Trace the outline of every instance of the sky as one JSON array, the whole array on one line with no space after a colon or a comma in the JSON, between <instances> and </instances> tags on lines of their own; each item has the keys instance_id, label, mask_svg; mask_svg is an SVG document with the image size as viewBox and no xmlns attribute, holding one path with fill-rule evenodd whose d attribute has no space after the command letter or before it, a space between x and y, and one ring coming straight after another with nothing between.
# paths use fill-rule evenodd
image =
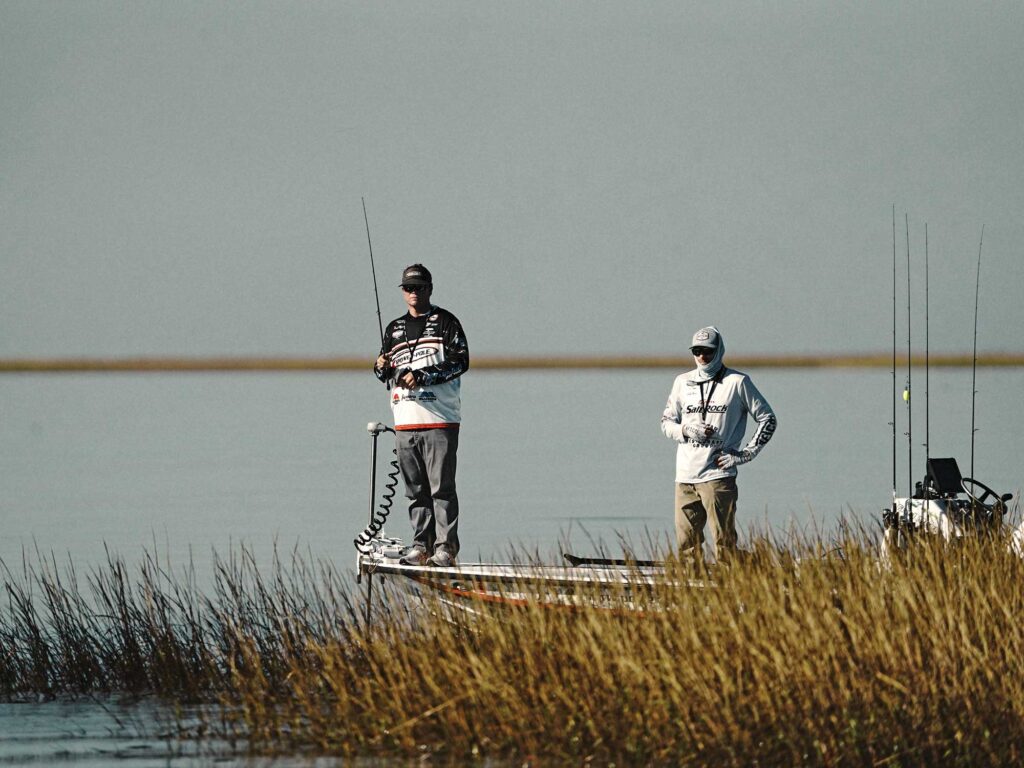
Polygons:
<instances>
[{"instance_id":1,"label":"sky","mask_svg":"<svg viewBox=\"0 0 1024 768\"><path fill-rule=\"evenodd\" d=\"M682 354L695 328L715 323L734 354L885 352L892 346L893 217L896 213L900 344L904 346L908 229L913 344L922 344L925 226L928 230L929 343L935 352L971 350L977 258L982 249L978 350L1021 352L1024 215L1024 5L1018 2L391 2L68 2L1 0L0 28L0 357L219 355L376 355L378 327L362 202L365 198L384 322L405 310L397 284L404 265L421 261L434 272L436 301L461 317L474 354Z\"/></svg>"}]
</instances>

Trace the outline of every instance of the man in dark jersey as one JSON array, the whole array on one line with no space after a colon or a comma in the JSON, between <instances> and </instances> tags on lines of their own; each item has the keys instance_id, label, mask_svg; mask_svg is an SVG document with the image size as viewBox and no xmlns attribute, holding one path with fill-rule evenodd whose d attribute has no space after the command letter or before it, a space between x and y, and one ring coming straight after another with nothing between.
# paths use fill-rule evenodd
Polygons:
<instances>
[{"instance_id":1,"label":"man in dark jersey","mask_svg":"<svg viewBox=\"0 0 1024 768\"><path fill-rule=\"evenodd\" d=\"M432 304L432 275L422 264L413 264L403 271L401 286L409 312L388 324L384 334L383 347L374 367L376 377L388 386L395 425L399 464L405 485L414 541L400 562L407 564L447 567L454 565L459 550L458 523L459 508L455 482L456 462L461 416L460 377L469 367L468 343L459 320L450 312Z\"/></svg>"}]
</instances>

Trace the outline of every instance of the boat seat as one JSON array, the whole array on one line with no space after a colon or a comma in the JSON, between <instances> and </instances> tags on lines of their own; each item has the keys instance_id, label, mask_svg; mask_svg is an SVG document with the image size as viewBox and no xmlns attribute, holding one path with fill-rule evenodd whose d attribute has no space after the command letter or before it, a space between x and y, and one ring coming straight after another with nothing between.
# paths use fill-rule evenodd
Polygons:
<instances>
[{"instance_id":1,"label":"boat seat","mask_svg":"<svg viewBox=\"0 0 1024 768\"><path fill-rule=\"evenodd\" d=\"M926 480L933 490L942 495L955 495L962 492L962 476L955 458L929 458L927 462L927 475Z\"/></svg>"}]
</instances>

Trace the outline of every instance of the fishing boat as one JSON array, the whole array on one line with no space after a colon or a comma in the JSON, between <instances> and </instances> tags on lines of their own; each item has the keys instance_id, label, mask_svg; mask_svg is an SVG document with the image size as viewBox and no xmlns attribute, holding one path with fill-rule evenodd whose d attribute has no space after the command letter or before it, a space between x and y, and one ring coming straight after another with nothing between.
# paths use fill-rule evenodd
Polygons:
<instances>
[{"instance_id":1,"label":"fishing boat","mask_svg":"<svg viewBox=\"0 0 1024 768\"><path fill-rule=\"evenodd\" d=\"M997 533L1003 530L1010 493L999 494L988 486L970 477L962 477L956 460L952 458L930 458L927 462L928 470L923 480L916 483L915 492L909 497L894 497L892 506L883 510L882 519L883 531L882 550L883 558L890 556L893 550L905 548L913 539L925 536L938 537L949 543L966 537ZM1020 554L1024 554L1024 524L1013 534L1012 539L1019 542Z\"/></svg>"},{"instance_id":2,"label":"fishing boat","mask_svg":"<svg viewBox=\"0 0 1024 768\"><path fill-rule=\"evenodd\" d=\"M597 608L609 610L637 611L657 609L656 589L683 586L698 588L710 586L709 582L693 578L684 583L666 576L664 563L644 560L583 557L564 552L564 563L554 565L535 562L485 563L465 563L450 567L402 564L399 560L406 550L399 538L380 536L372 539L358 550L356 566L358 578L367 580L369 594L373 578L394 577L413 594L463 612L480 613L491 609L531 605L566 609Z\"/></svg>"},{"instance_id":3,"label":"fishing boat","mask_svg":"<svg viewBox=\"0 0 1024 768\"><path fill-rule=\"evenodd\" d=\"M367 582L367 617L372 603L373 578L394 578L416 595L436 600L439 604L464 611L478 612L491 608L532 604L565 609L596 608L630 611L649 609L656 605L651 595L661 586L703 588L713 585L710 581L699 579L680 580L666 576L665 564L659 561L625 558L584 557L565 552L561 564L545 564L534 561L499 563L463 563L450 567L402 564L400 560L407 550L401 539L385 534L382 529L392 508L398 474L397 460L392 460L381 501L377 500L376 485L379 435L395 431L379 422L370 422L366 429L371 438L369 523L355 539L357 580Z\"/></svg>"},{"instance_id":4,"label":"fishing boat","mask_svg":"<svg viewBox=\"0 0 1024 768\"><path fill-rule=\"evenodd\" d=\"M881 553L884 562L896 551L908 547L916 538L937 538L945 542L954 542L965 537L1006 533L1007 504L1014 496L1010 493L999 493L972 476L964 477L955 458L933 458L930 454L928 379L929 373L928 308L928 238L925 224L924 268L925 340L925 476L901 497L897 491L897 444L896 431L897 415L896 360L897 311L896 294L896 220L893 208L892 392L892 505L882 510L882 531ZM907 456L909 476L913 476L913 421L911 408L912 358L911 342L910 253L909 219L906 225L907 355L906 383L901 396L907 407ZM978 321L978 300L980 285L982 231L977 263L974 320L974 361L972 369L970 474L974 475L975 411ZM1024 558L1024 521L1010 536L1010 547Z\"/></svg>"}]
</instances>

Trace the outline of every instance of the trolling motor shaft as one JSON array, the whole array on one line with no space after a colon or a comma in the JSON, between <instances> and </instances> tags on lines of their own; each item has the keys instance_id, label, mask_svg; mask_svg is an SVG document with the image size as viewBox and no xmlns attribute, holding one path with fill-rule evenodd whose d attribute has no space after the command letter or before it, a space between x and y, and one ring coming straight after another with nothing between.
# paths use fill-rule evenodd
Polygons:
<instances>
[{"instance_id":1,"label":"trolling motor shaft","mask_svg":"<svg viewBox=\"0 0 1024 768\"><path fill-rule=\"evenodd\" d=\"M372 552L380 543L379 536L391 510L399 473L399 466L396 452L396 458L390 462L391 466L379 506L375 511L378 438L382 432L395 433L393 429L379 422L369 422L366 427L371 439L369 497L369 518L366 528L353 540L360 558Z\"/></svg>"},{"instance_id":2,"label":"trolling motor shaft","mask_svg":"<svg viewBox=\"0 0 1024 768\"><path fill-rule=\"evenodd\" d=\"M369 524L372 526L374 522L374 506L376 495L376 476L377 460L378 438L381 433L387 431L393 432L393 430L380 422L371 422L367 424L367 431L371 437L371 451L370 472L369 495Z\"/></svg>"}]
</instances>

